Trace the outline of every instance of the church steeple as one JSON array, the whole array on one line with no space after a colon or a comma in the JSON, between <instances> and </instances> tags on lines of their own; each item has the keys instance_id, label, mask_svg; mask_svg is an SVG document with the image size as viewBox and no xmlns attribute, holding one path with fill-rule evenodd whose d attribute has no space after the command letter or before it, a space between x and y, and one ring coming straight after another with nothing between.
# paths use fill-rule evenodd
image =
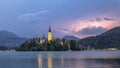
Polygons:
<instances>
[{"instance_id":1,"label":"church steeple","mask_svg":"<svg viewBox=\"0 0 120 68\"><path fill-rule=\"evenodd\" d=\"M51 27L49 25L49 31L47 32L51 32Z\"/></svg>"}]
</instances>

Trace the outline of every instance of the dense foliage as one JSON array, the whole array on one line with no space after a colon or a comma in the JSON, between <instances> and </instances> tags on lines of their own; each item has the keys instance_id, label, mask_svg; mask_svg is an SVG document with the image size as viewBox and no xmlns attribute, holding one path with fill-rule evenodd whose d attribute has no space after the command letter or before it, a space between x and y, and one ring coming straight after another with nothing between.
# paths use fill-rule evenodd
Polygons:
<instances>
[{"instance_id":1,"label":"dense foliage","mask_svg":"<svg viewBox=\"0 0 120 68\"><path fill-rule=\"evenodd\" d=\"M117 28L114 28L100 35L86 38L80 40L79 43L81 45L85 47L89 47L98 49L109 48L116 48L120 49L120 27L115 27Z\"/></svg>"},{"instance_id":2,"label":"dense foliage","mask_svg":"<svg viewBox=\"0 0 120 68\"><path fill-rule=\"evenodd\" d=\"M20 47L21 48L16 49L22 51L65 51L70 50L74 50L78 51L83 49L78 45L77 45L75 40L68 40L62 39L62 40L57 38L53 40L50 42L47 41L47 39L45 39L45 42L40 43L41 39L40 41L40 38L37 38L37 41L35 38L31 39L23 43Z\"/></svg>"}]
</instances>

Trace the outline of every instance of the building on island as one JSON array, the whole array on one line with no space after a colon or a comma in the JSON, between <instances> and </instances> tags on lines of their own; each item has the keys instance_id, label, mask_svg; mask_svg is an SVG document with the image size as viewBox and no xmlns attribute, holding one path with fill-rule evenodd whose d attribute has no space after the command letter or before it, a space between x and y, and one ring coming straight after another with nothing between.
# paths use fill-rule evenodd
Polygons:
<instances>
[{"instance_id":1,"label":"building on island","mask_svg":"<svg viewBox=\"0 0 120 68\"><path fill-rule=\"evenodd\" d=\"M52 35L51 27L49 26L48 34L48 38L45 37L45 35L44 33L42 38L38 38L37 35L34 39L36 44L42 44L46 42L46 41L51 42L53 40Z\"/></svg>"},{"instance_id":2,"label":"building on island","mask_svg":"<svg viewBox=\"0 0 120 68\"><path fill-rule=\"evenodd\" d=\"M45 34L43 34L43 36L40 41L41 44L45 43L46 39Z\"/></svg>"},{"instance_id":3,"label":"building on island","mask_svg":"<svg viewBox=\"0 0 120 68\"><path fill-rule=\"evenodd\" d=\"M49 25L48 37L48 42L52 41L52 34L51 27Z\"/></svg>"}]
</instances>

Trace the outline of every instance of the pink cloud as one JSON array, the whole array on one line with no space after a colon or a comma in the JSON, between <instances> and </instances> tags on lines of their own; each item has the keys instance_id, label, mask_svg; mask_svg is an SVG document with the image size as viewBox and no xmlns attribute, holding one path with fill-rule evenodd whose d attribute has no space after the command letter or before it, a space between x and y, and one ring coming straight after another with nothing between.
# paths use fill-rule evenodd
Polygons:
<instances>
[{"instance_id":1,"label":"pink cloud","mask_svg":"<svg viewBox=\"0 0 120 68\"><path fill-rule=\"evenodd\" d=\"M101 27L101 28L109 30L110 29L117 26L120 26L120 22L119 24L120 20L116 17L111 16L107 15L109 16L105 15L107 16L99 16L101 18L100 21L93 21L95 20L89 21L92 19L90 18L94 19L98 17L97 16L95 17L87 17L76 19L72 21L69 21L70 24L67 26L64 27L68 29L66 30L70 30L68 31L63 31L63 34L67 34L74 35L78 37L82 38L90 36L96 36L94 35L82 35L78 34L79 31L86 28L97 27L95 28L100 27ZM103 18L108 17L107 20ZM108 20L109 19L111 20Z\"/></svg>"}]
</instances>

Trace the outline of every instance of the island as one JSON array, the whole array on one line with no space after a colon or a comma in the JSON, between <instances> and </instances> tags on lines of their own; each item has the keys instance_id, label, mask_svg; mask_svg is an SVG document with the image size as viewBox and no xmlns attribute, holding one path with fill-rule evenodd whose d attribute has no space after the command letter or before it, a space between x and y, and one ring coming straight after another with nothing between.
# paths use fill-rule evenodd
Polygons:
<instances>
[{"instance_id":1,"label":"island","mask_svg":"<svg viewBox=\"0 0 120 68\"><path fill-rule=\"evenodd\" d=\"M20 47L15 50L22 51L74 51L89 50L116 50L120 49L120 27L116 27L107 31L106 32L101 34L101 35L94 36L81 39L80 40L72 39L71 40L69 39L61 38L63 39L57 38L53 38L52 35L51 27L49 27L48 36L48 38L44 37L46 36L44 34L43 37L41 39L37 37L31 39L26 41L27 42L22 43Z\"/></svg>"}]
</instances>

